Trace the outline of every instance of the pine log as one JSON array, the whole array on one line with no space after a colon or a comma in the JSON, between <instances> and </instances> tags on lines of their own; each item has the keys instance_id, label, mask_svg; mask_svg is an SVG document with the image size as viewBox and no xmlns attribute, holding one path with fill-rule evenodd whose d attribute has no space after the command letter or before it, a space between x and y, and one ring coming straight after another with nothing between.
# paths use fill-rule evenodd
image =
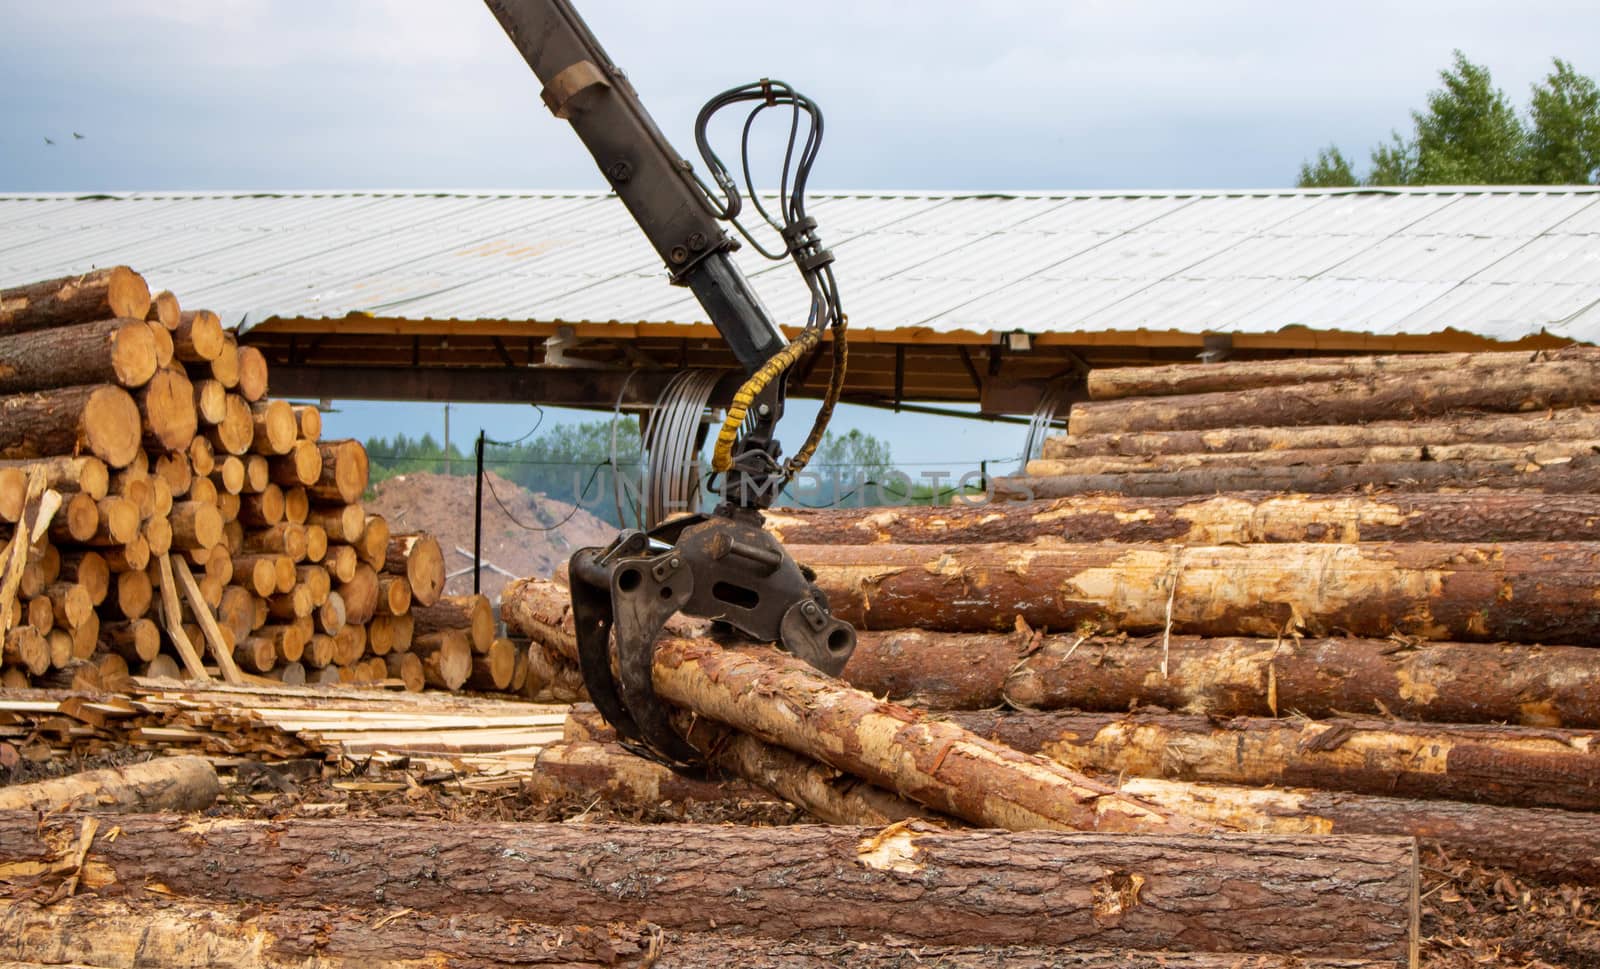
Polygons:
<instances>
[{"instance_id":1,"label":"pine log","mask_svg":"<svg viewBox=\"0 0 1600 969\"><path fill-rule=\"evenodd\" d=\"M321 441L319 447L322 457L322 471L316 483L307 486L313 498L321 502L350 504L360 501L368 485L368 462L365 450L359 442L353 440Z\"/></svg>"},{"instance_id":2,"label":"pine log","mask_svg":"<svg viewBox=\"0 0 1600 969\"><path fill-rule=\"evenodd\" d=\"M382 571L406 576L410 584L414 601L419 607L431 606L439 600L445 583L445 567L443 555L437 540L427 533L410 533L390 536Z\"/></svg>"},{"instance_id":3,"label":"pine log","mask_svg":"<svg viewBox=\"0 0 1600 969\"><path fill-rule=\"evenodd\" d=\"M1032 503L1005 502L943 507L899 507L860 509L780 509L766 513L766 528L786 543L800 545L936 544L1026 542L1047 538L1071 543L1109 541L1128 543L1155 542L1201 545L1295 542L1419 542L1600 541L1600 516L1591 497L1512 492L1482 492L1450 494L1396 492L1335 496L1320 496L1247 492L1222 495L1167 498L1133 498L1119 495L1089 494Z\"/></svg>"},{"instance_id":4,"label":"pine log","mask_svg":"<svg viewBox=\"0 0 1600 969\"><path fill-rule=\"evenodd\" d=\"M1271 491L1322 494L1364 488L1426 491L1440 488L1509 489L1558 494L1591 494L1600 492L1600 463L1582 457L1545 467L1519 462L1492 463L1427 461L1396 464L1367 464L1326 467L1292 466L1233 467L1111 474L996 478L992 484L996 496L1011 500L1049 499L1096 492L1152 497L1210 495L1222 492Z\"/></svg>"},{"instance_id":5,"label":"pine log","mask_svg":"<svg viewBox=\"0 0 1600 969\"><path fill-rule=\"evenodd\" d=\"M94 604L88 591L82 586L72 582L59 581L49 585L45 591L45 600L49 605L55 625L65 628L80 626L85 623L94 609Z\"/></svg>"},{"instance_id":6,"label":"pine log","mask_svg":"<svg viewBox=\"0 0 1600 969\"><path fill-rule=\"evenodd\" d=\"M4 634L4 638L0 645L0 665L22 669L34 676L42 675L50 669L50 653L47 639L33 625L23 624L12 628Z\"/></svg>"},{"instance_id":7,"label":"pine log","mask_svg":"<svg viewBox=\"0 0 1600 969\"><path fill-rule=\"evenodd\" d=\"M145 325L149 330L155 351L157 367L167 367L172 363L175 351L171 331L158 321L147 321Z\"/></svg>"},{"instance_id":8,"label":"pine log","mask_svg":"<svg viewBox=\"0 0 1600 969\"><path fill-rule=\"evenodd\" d=\"M390 652L384 655L387 678L400 680L407 692L421 692L427 684L424 664L420 657L411 652L399 653Z\"/></svg>"},{"instance_id":9,"label":"pine log","mask_svg":"<svg viewBox=\"0 0 1600 969\"><path fill-rule=\"evenodd\" d=\"M333 578L341 582L350 581L354 576L358 567L361 563L359 555L353 547L348 545L330 545L324 556L323 563Z\"/></svg>"},{"instance_id":10,"label":"pine log","mask_svg":"<svg viewBox=\"0 0 1600 969\"><path fill-rule=\"evenodd\" d=\"M1600 545L1578 542L1286 544L1242 546L1074 545L1040 542L1026 545L904 546L789 546L796 560L813 568L835 614L863 629L914 627L959 631L1010 629L1019 617L1033 628L1070 629L1083 625L1135 633L1158 631L1200 635L1407 635L1436 640L1600 643L1600 612L1591 608L1594 588L1600 587Z\"/></svg>"},{"instance_id":11,"label":"pine log","mask_svg":"<svg viewBox=\"0 0 1600 969\"><path fill-rule=\"evenodd\" d=\"M84 811L133 813L201 811L211 806L221 791L217 775L207 760L199 757L184 756L161 758L127 766L78 773L51 780L0 788L0 811L32 811L48 813L73 810Z\"/></svg>"},{"instance_id":12,"label":"pine log","mask_svg":"<svg viewBox=\"0 0 1600 969\"><path fill-rule=\"evenodd\" d=\"M267 673L276 665L278 657L276 644L269 638L262 636L251 636L233 646L231 655L239 669L259 674Z\"/></svg>"},{"instance_id":13,"label":"pine log","mask_svg":"<svg viewBox=\"0 0 1600 969\"><path fill-rule=\"evenodd\" d=\"M284 518L289 521L313 527L307 522L310 512L309 498L303 486L295 486L283 490L284 502ZM321 529L326 539L327 531L318 523L315 527Z\"/></svg>"},{"instance_id":14,"label":"pine log","mask_svg":"<svg viewBox=\"0 0 1600 969\"><path fill-rule=\"evenodd\" d=\"M379 582L377 614L400 615L409 613L411 608L411 595L409 583L404 576L396 576L385 573L378 576ZM492 630L492 612L490 626Z\"/></svg>"},{"instance_id":15,"label":"pine log","mask_svg":"<svg viewBox=\"0 0 1600 969\"><path fill-rule=\"evenodd\" d=\"M208 479L216 465L215 454L208 440L202 436L197 436L191 442L185 453L193 473L197 476Z\"/></svg>"},{"instance_id":16,"label":"pine log","mask_svg":"<svg viewBox=\"0 0 1600 969\"><path fill-rule=\"evenodd\" d=\"M59 555L59 579L76 583L85 589L89 596L92 604L98 606L105 600L110 586L110 570L104 557L95 551L87 549L68 549Z\"/></svg>"},{"instance_id":17,"label":"pine log","mask_svg":"<svg viewBox=\"0 0 1600 969\"><path fill-rule=\"evenodd\" d=\"M1473 725L1427 725L1397 721L1240 718L1226 721L1176 715L981 712L953 714L951 719L974 732L1028 753L1041 753L1084 773L1243 785L1311 788L1406 797L1586 811L1600 810L1600 733L1540 728Z\"/></svg>"},{"instance_id":18,"label":"pine log","mask_svg":"<svg viewBox=\"0 0 1600 969\"><path fill-rule=\"evenodd\" d=\"M228 586L224 590L216 612L218 624L229 629L233 634L236 642L247 638L254 626L254 597L248 589L238 586Z\"/></svg>"},{"instance_id":19,"label":"pine log","mask_svg":"<svg viewBox=\"0 0 1600 969\"><path fill-rule=\"evenodd\" d=\"M272 481L285 488L313 485L319 480L322 464L321 453L315 441L300 439L292 442L288 450L269 460L269 474Z\"/></svg>"},{"instance_id":20,"label":"pine log","mask_svg":"<svg viewBox=\"0 0 1600 969\"><path fill-rule=\"evenodd\" d=\"M1041 458L1063 460L1094 456L1141 456L1219 452L1251 453L1272 450L1342 448L1382 446L1424 446L1591 439L1600 436L1600 408L1581 406L1557 410L1511 415L1469 411L1452 413L1437 420L1403 421L1375 421L1363 424L1332 424L1284 427L1237 427L1180 431L1158 430L1085 436L1055 435L1042 442Z\"/></svg>"},{"instance_id":21,"label":"pine log","mask_svg":"<svg viewBox=\"0 0 1600 969\"><path fill-rule=\"evenodd\" d=\"M241 496L240 512L238 518L245 525L254 528L264 528L273 526L284 520L284 503L282 490L275 484L269 484L259 492Z\"/></svg>"},{"instance_id":22,"label":"pine log","mask_svg":"<svg viewBox=\"0 0 1600 969\"><path fill-rule=\"evenodd\" d=\"M214 360L222 351L224 343L224 333L217 315L208 310L181 312L179 325L173 332L175 358L186 363L204 364Z\"/></svg>"},{"instance_id":23,"label":"pine log","mask_svg":"<svg viewBox=\"0 0 1600 969\"><path fill-rule=\"evenodd\" d=\"M165 518L154 518L146 522L140 533L147 543L151 554L155 556L160 556L165 554L170 550L172 542L172 531L170 522Z\"/></svg>"},{"instance_id":24,"label":"pine log","mask_svg":"<svg viewBox=\"0 0 1600 969\"><path fill-rule=\"evenodd\" d=\"M1593 650L1584 647L1454 643L1411 644L1403 641L1347 638L1219 639L1173 636L1164 649L1161 635L1142 639L1051 635L1005 680L1004 697L1017 708L1125 711L1138 704L1215 717L1300 715L1316 718L1347 715L1375 715L1435 722L1483 723L1502 722L1544 727L1600 728L1600 665Z\"/></svg>"},{"instance_id":25,"label":"pine log","mask_svg":"<svg viewBox=\"0 0 1600 969\"><path fill-rule=\"evenodd\" d=\"M270 464L264 456L253 454L243 456L245 471L242 493L258 493L266 489L270 483Z\"/></svg>"},{"instance_id":26,"label":"pine log","mask_svg":"<svg viewBox=\"0 0 1600 969\"><path fill-rule=\"evenodd\" d=\"M268 400L251 405L253 428L251 451L263 455L285 455L293 448L298 428L292 409L285 400Z\"/></svg>"},{"instance_id":27,"label":"pine log","mask_svg":"<svg viewBox=\"0 0 1600 969\"><path fill-rule=\"evenodd\" d=\"M20 460L0 460L0 473L20 472L25 477L36 469L42 471L44 487L66 495L82 493L97 501L109 492L109 472L104 462L92 456L54 457ZM16 521L14 517L2 520ZM5 493L9 497L9 489Z\"/></svg>"},{"instance_id":28,"label":"pine log","mask_svg":"<svg viewBox=\"0 0 1600 969\"><path fill-rule=\"evenodd\" d=\"M124 266L117 266L88 273L0 290L0 333L14 333L73 324L107 317L145 318L150 308L150 291L141 276Z\"/></svg>"},{"instance_id":29,"label":"pine log","mask_svg":"<svg viewBox=\"0 0 1600 969\"><path fill-rule=\"evenodd\" d=\"M215 504L215 487L207 480L196 483L187 455L188 444L181 450L161 455L156 460L154 478L165 482L169 490L168 499L185 496Z\"/></svg>"},{"instance_id":30,"label":"pine log","mask_svg":"<svg viewBox=\"0 0 1600 969\"><path fill-rule=\"evenodd\" d=\"M405 652L411 649L414 638L414 625L410 615L387 616L379 614L373 617L368 627L368 639L375 652L388 651Z\"/></svg>"},{"instance_id":31,"label":"pine log","mask_svg":"<svg viewBox=\"0 0 1600 969\"><path fill-rule=\"evenodd\" d=\"M148 613L154 594L152 582L147 571L118 572L116 580L116 602L118 614L129 620L141 618Z\"/></svg>"},{"instance_id":32,"label":"pine log","mask_svg":"<svg viewBox=\"0 0 1600 969\"><path fill-rule=\"evenodd\" d=\"M17 522L23 511L26 501L28 474L23 467L13 466L0 466L0 522L11 523Z\"/></svg>"},{"instance_id":33,"label":"pine log","mask_svg":"<svg viewBox=\"0 0 1600 969\"><path fill-rule=\"evenodd\" d=\"M186 501L175 503L167 520L171 523L173 544L180 549L209 548L220 543L222 539L223 519L215 504L201 501Z\"/></svg>"},{"instance_id":34,"label":"pine log","mask_svg":"<svg viewBox=\"0 0 1600 969\"><path fill-rule=\"evenodd\" d=\"M1184 363L1152 366L1091 369L1085 380L1089 399L1096 401L1136 397L1161 397L1317 383L1385 376L1458 371L1463 368L1476 369L1514 370L1551 357L1585 359L1593 353L1576 347L1554 352L1430 353L1372 356L1347 356L1235 361L1201 364Z\"/></svg>"},{"instance_id":35,"label":"pine log","mask_svg":"<svg viewBox=\"0 0 1600 969\"><path fill-rule=\"evenodd\" d=\"M318 608L316 614L316 627L322 632L331 636L340 632L346 626L346 611L342 595L336 591L330 591L325 600ZM373 634L383 625L380 621L386 617L375 617L373 621ZM391 637L385 641L386 646L392 649L395 640Z\"/></svg>"},{"instance_id":36,"label":"pine log","mask_svg":"<svg viewBox=\"0 0 1600 969\"><path fill-rule=\"evenodd\" d=\"M195 394L197 416L204 425L211 426L222 424L227 419L227 389L218 380L207 378L191 379Z\"/></svg>"},{"instance_id":37,"label":"pine log","mask_svg":"<svg viewBox=\"0 0 1600 969\"><path fill-rule=\"evenodd\" d=\"M313 563L321 562L325 557L328 546L326 534L319 526L303 526L306 537L306 561Z\"/></svg>"},{"instance_id":38,"label":"pine log","mask_svg":"<svg viewBox=\"0 0 1600 969\"><path fill-rule=\"evenodd\" d=\"M1293 788L1265 789L1130 777L1119 786L1124 793L1159 804L1165 809L1264 834L1385 835L1413 836L1442 848L1450 856L1467 858L1487 866L1504 868L1545 881L1593 884L1600 876L1600 826L1592 813L1399 798Z\"/></svg>"},{"instance_id":39,"label":"pine log","mask_svg":"<svg viewBox=\"0 0 1600 969\"><path fill-rule=\"evenodd\" d=\"M437 823L363 819L201 822L179 815L133 815L117 818L120 834L89 843L81 882L87 891L136 897L157 884L164 894L234 902L370 906L374 884L384 886L384 906L429 912L541 918L551 922L649 920L663 927L780 939L813 935L874 940L886 934L936 943L1012 943L1278 953L1405 960L1414 952L1417 919L1415 843L1397 838L1101 835L1067 832L944 831L917 821L880 830L839 826L751 827L706 825L648 826ZM79 817L9 814L0 819L0 845L23 891L44 879L29 869L77 857Z\"/></svg>"},{"instance_id":40,"label":"pine log","mask_svg":"<svg viewBox=\"0 0 1600 969\"><path fill-rule=\"evenodd\" d=\"M314 524L328 533L328 541L349 544L362 537L362 532L366 527L366 510L359 504L352 505L312 505L306 513L306 524Z\"/></svg>"},{"instance_id":41,"label":"pine log","mask_svg":"<svg viewBox=\"0 0 1600 969\"><path fill-rule=\"evenodd\" d=\"M337 589L343 601L346 622L360 624L368 623L376 613L379 597L378 575L364 563L357 567L355 574L351 580L340 583Z\"/></svg>"},{"instance_id":42,"label":"pine log","mask_svg":"<svg viewBox=\"0 0 1600 969\"><path fill-rule=\"evenodd\" d=\"M299 428L299 434L301 438L314 442L320 440L322 429L322 416L318 407L314 405L295 405L294 411Z\"/></svg>"},{"instance_id":43,"label":"pine log","mask_svg":"<svg viewBox=\"0 0 1600 969\"><path fill-rule=\"evenodd\" d=\"M464 595L460 596L441 596L433 605L416 605L410 610L417 634L421 635L444 629L458 629L467 633L474 653L486 653L494 641L495 625L494 613L487 597L482 595ZM397 613L401 610L390 610Z\"/></svg>"},{"instance_id":44,"label":"pine log","mask_svg":"<svg viewBox=\"0 0 1600 969\"><path fill-rule=\"evenodd\" d=\"M140 534L141 521L137 503L115 496L110 496L97 503L96 530L84 543L100 546L119 546L131 541Z\"/></svg>"},{"instance_id":45,"label":"pine log","mask_svg":"<svg viewBox=\"0 0 1600 969\"><path fill-rule=\"evenodd\" d=\"M260 597L264 598L280 591L281 576L286 572L290 576L294 575L295 563L290 557L276 553L259 553L236 556L232 559L234 571L246 581L247 587Z\"/></svg>"},{"instance_id":46,"label":"pine log","mask_svg":"<svg viewBox=\"0 0 1600 969\"><path fill-rule=\"evenodd\" d=\"M336 642L333 636L321 633L317 633L312 636L302 657L302 661L306 666L320 670L332 664L336 646Z\"/></svg>"},{"instance_id":47,"label":"pine log","mask_svg":"<svg viewBox=\"0 0 1600 969\"><path fill-rule=\"evenodd\" d=\"M245 482L246 469L244 462L234 455L228 455L218 461L209 478L223 493L237 495L242 492Z\"/></svg>"},{"instance_id":48,"label":"pine log","mask_svg":"<svg viewBox=\"0 0 1600 969\"><path fill-rule=\"evenodd\" d=\"M306 559L306 535L304 527L293 523L281 522L264 529L246 531L244 538L244 550L251 553L268 553L287 556L296 563Z\"/></svg>"},{"instance_id":49,"label":"pine log","mask_svg":"<svg viewBox=\"0 0 1600 969\"><path fill-rule=\"evenodd\" d=\"M590 969L647 966L657 969L697 969L718 964L750 969L909 969L915 965L945 969L1401 969L1403 959L1355 960L1257 954L1116 950L968 943L938 946L906 941L861 942L743 937L723 932L667 932L646 922L548 926L520 918L430 913L398 908L375 920L374 913L316 906L244 905L163 897L158 900L82 895L53 901L48 907L25 901L0 900L0 957L29 958L28 969L40 964L65 967L205 966L220 969L429 969L497 969L514 965Z\"/></svg>"},{"instance_id":50,"label":"pine log","mask_svg":"<svg viewBox=\"0 0 1600 969\"><path fill-rule=\"evenodd\" d=\"M450 629L413 637L411 650L422 661L425 679L428 685L447 690L458 690L463 686L471 673L473 652L466 634L460 630Z\"/></svg>"},{"instance_id":51,"label":"pine log","mask_svg":"<svg viewBox=\"0 0 1600 969\"><path fill-rule=\"evenodd\" d=\"M81 544L93 541L100 528L100 512L99 503L91 499L87 494L80 493L71 496L58 511L48 526L48 534L54 542ZM113 500L104 497L102 501ZM9 530L0 529L9 534Z\"/></svg>"},{"instance_id":52,"label":"pine log","mask_svg":"<svg viewBox=\"0 0 1600 969\"><path fill-rule=\"evenodd\" d=\"M107 319L76 325L0 336L0 394L12 394L79 384L115 384L132 389L142 386L157 373L156 344L149 327L140 319Z\"/></svg>"},{"instance_id":53,"label":"pine log","mask_svg":"<svg viewBox=\"0 0 1600 969\"><path fill-rule=\"evenodd\" d=\"M238 348L239 381L238 390L247 401L254 402L261 400L267 395L269 374L267 363L261 351L251 346L243 346ZM314 439L316 435L305 435Z\"/></svg>"},{"instance_id":54,"label":"pine log","mask_svg":"<svg viewBox=\"0 0 1600 969\"><path fill-rule=\"evenodd\" d=\"M1557 354L1555 358L1514 367L1437 370L1408 374L1377 374L1361 378L1233 392L1203 393L1169 397L1074 403L1068 418L1068 432L1075 436L1136 431L1203 429L1227 427L1313 425L1441 416L1454 410L1470 408L1514 413L1600 402L1600 358Z\"/></svg>"},{"instance_id":55,"label":"pine log","mask_svg":"<svg viewBox=\"0 0 1600 969\"><path fill-rule=\"evenodd\" d=\"M295 582L307 589L314 606L319 607L323 605L332 590L331 579L326 569L319 565L300 565L295 568Z\"/></svg>"},{"instance_id":56,"label":"pine log","mask_svg":"<svg viewBox=\"0 0 1600 969\"><path fill-rule=\"evenodd\" d=\"M169 290L163 290L152 295L149 308L144 318L158 323L169 332L177 329L181 321L181 305L176 296Z\"/></svg>"},{"instance_id":57,"label":"pine log","mask_svg":"<svg viewBox=\"0 0 1600 969\"><path fill-rule=\"evenodd\" d=\"M292 686L303 685L307 682L307 672L305 666L297 661L290 661L281 664L263 675L268 679Z\"/></svg>"},{"instance_id":58,"label":"pine log","mask_svg":"<svg viewBox=\"0 0 1600 969\"><path fill-rule=\"evenodd\" d=\"M472 689L489 692L504 691L509 687L514 670L517 651L509 639L497 639L492 641L490 648L472 658L472 669L467 682Z\"/></svg>"},{"instance_id":59,"label":"pine log","mask_svg":"<svg viewBox=\"0 0 1600 969\"><path fill-rule=\"evenodd\" d=\"M254 424L249 404L240 395L227 393L224 400L222 421L203 429L208 440L218 452L230 455L244 455L249 451L254 432Z\"/></svg>"},{"instance_id":60,"label":"pine log","mask_svg":"<svg viewBox=\"0 0 1600 969\"><path fill-rule=\"evenodd\" d=\"M285 621L310 616L315 610L310 591L303 586L296 585L289 592L272 596L268 601L268 615L276 619Z\"/></svg>"},{"instance_id":61,"label":"pine log","mask_svg":"<svg viewBox=\"0 0 1600 969\"><path fill-rule=\"evenodd\" d=\"M147 385L138 392L138 399L144 427L144 443L150 450L184 451L197 433L198 422L192 385L180 370L164 369L157 372Z\"/></svg>"},{"instance_id":62,"label":"pine log","mask_svg":"<svg viewBox=\"0 0 1600 969\"><path fill-rule=\"evenodd\" d=\"M1164 832L1194 830L1183 817L1153 812L1137 801L1119 798L1109 788L1040 757L1020 754L955 726L850 688L769 647L725 647L711 640L666 637L656 643L654 677L657 693L664 701L811 758L931 808L982 827ZM558 650L577 661L567 591L549 581L523 580L508 584L501 597L509 628Z\"/></svg>"},{"instance_id":63,"label":"pine log","mask_svg":"<svg viewBox=\"0 0 1600 969\"><path fill-rule=\"evenodd\" d=\"M385 569L390 543L390 530L386 520L381 515L368 515L359 538L352 543L364 563L379 571Z\"/></svg>"},{"instance_id":64,"label":"pine log","mask_svg":"<svg viewBox=\"0 0 1600 969\"><path fill-rule=\"evenodd\" d=\"M90 453L112 468L127 466L141 448L141 421L139 407L125 390L108 384L67 387L0 398L0 458L21 459Z\"/></svg>"},{"instance_id":65,"label":"pine log","mask_svg":"<svg viewBox=\"0 0 1600 969\"><path fill-rule=\"evenodd\" d=\"M223 340L221 349L206 369L212 377L222 383L225 388L232 390L237 387L239 380L239 358L236 337L231 333L223 331Z\"/></svg>"},{"instance_id":66,"label":"pine log","mask_svg":"<svg viewBox=\"0 0 1600 969\"><path fill-rule=\"evenodd\" d=\"M1600 453L1600 439L1590 438L1578 440L1559 440L1497 444L1457 444L1448 442L1427 446L1383 446L1311 449L1287 449L1252 452L1215 452L1134 456L1090 456L1056 460L1038 459L1027 462L1026 473L1036 477L1139 473L1169 473L1177 471L1235 467L1251 468L1281 466L1333 467L1365 464L1400 465L1429 461L1469 464L1545 466Z\"/></svg>"}]
</instances>

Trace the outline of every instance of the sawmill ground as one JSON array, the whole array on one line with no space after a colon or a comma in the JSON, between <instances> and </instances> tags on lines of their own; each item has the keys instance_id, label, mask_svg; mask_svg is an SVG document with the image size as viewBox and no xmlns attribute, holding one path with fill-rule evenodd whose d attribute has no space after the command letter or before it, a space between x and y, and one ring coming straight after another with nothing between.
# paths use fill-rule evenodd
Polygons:
<instances>
[{"instance_id":1,"label":"sawmill ground","mask_svg":"<svg viewBox=\"0 0 1600 969\"><path fill-rule=\"evenodd\" d=\"M223 795L205 816L253 819L369 817L448 822L554 822L572 824L649 824L692 823L768 826L804 823L804 815L782 802L754 799L720 803L666 802L643 807L574 792L556 783L532 779L505 790L465 790L446 772L388 767L347 759L334 767L310 760L276 764L250 763L233 771ZM1600 965L1600 892L1594 886L1543 883L1447 856L1425 842L1421 862L1421 965L1427 969L1467 969L1490 965L1525 969L1591 969ZM0 767L0 786L145 759L146 755L131 747L89 757L60 757L39 765L22 760L10 768Z\"/></svg>"}]
</instances>

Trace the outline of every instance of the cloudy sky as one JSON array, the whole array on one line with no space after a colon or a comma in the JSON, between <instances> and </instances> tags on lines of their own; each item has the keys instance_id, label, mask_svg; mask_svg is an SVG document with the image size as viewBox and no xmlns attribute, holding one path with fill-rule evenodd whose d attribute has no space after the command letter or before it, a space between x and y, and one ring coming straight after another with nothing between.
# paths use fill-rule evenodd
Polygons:
<instances>
[{"instance_id":1,"label":"cloudy sky","mask_svg":"<svg viewBox=\"0 0 1600 969\"><path fill-rule=\"evenodd\" d=\"M1551 0L1303 3L1172 0L921 0L812 0L808 3L579 0L579 7L668 133L685 150L698 105L723 88L767 75L789 80L823 105L829 128L812 185L836 189L1198 188L1291 186L1300 162L1332 140L1359 159L1422 102L1455 47L1487 66L1519 105L1555 54L1600 74L1600 4ZM538 84L481 3L463 0L0 0L0 191L348 188L600 188L601 180L569 129L552 121L538 101ZM975 459L1016 450L1021 432L850 410L842 421L895 436L902 461ZM349 404L329 428L363 436L396 426L394 407ZM456 416L456 438L483 422L505 437L526 430L528 410L471 408ZM441 433L442 410L409 406L402 426Z\"/></svg>"},{"instance_id":2,"label":"cloudy sky","mask_svg":"<svg viewBox=\"0 0 1600 969\"><path fill-rule=\"evenodd\" d=\"M789 80L823 104L830 127L814 184L829 188L1133 188L1260 187L1292 184L1299 161L1332 139L1358 154L1406 121L1456 47L1489 66L1518 103L1556 54L1600 73L1600 4L1551 0L1303 3L1171 0L815 1L800 4L693 0L580 0L579 7L672 137L686 147L694 110L714 91L767 74ZM537 100L538 85L481 3L463 0L0 0L0 190L456 187L597 188L599 179L569 131L551 121Z\"/></svg>"}]
</instances>

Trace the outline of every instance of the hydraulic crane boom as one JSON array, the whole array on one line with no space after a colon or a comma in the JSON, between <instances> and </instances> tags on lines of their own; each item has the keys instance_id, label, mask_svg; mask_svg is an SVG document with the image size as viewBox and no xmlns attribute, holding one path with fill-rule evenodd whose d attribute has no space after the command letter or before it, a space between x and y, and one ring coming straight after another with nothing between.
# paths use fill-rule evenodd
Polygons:
<instances>
[{"instance_id":1,"label":"hydraulic crane boom","mask_svg":"<svg viewBox=\"0 0 1600 969\"><path fill-rule=\"evenodd\" d=\"M818 668L837 675L855 647L854 629L831 615L827 599L804 568L763 528L761 512L815 451L842 388L845 365L845 324L827 250L822 247L804 205L805 185L822 133L821 113L814 104L784 83L765 80L729 90L708 102L697 120L696 139L722 197L699 179L661 133L623 73L611 61L568 0L484 0L543 85L542 100L557 117L568 120L665 264L673 282L691 289L747 374L718 433L712 464L724 498L712 514L675 518L647 532L626 529L608 547L577 550L569 564L580 659L588 694L625 743L639 753L686 771L697 769L698 755L673 729L653 690L652 667L655 640L666 621L678 611L706 617L750 638L777 643ZM766 210L743 168L753 206L784 241L780 253L766 251L737 219L743 205L738 187L709 146L707 124L720 108L743 102L755 105L744 125L746 159L751 125L762 110L784 106L794 112L776 218ZM730 255L739 244L723 227L728 222L768 259L792 258L813 295L810 318L790 344ZM818 349L824 330L831 330L833 361L828 394L807 439L795 456L784 462L773 430L783 411L787 371L801 357ZM795 149L802 114L810 121L807 137L797 157Z\"/></svg>"}]
</instances>

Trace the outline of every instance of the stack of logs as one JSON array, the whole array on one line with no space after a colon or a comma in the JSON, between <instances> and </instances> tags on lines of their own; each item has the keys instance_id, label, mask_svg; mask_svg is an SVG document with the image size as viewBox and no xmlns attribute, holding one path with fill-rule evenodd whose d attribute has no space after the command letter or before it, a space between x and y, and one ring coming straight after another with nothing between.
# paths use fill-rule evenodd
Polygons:
<instances>
[{"instance_id":1,"label":"stack of logs","mask_svg":"<svg viewBox=\"0 0 1600 969\"><path fill-rule=\"evenodd\" d=\"M438 543L426 534L392 534L381 516L365 514L361 501L368 484L367 454L354 440L322 441L318 408L268 398L266 361L206 310L184 310L169 291L152 296L144 279L124 266L0 291L0 613L0 684L115 688L126 675L257 678L293 683L403 683L407 689L511 686L515 651L494 639L493 611L482 597L443 597L444 563Z\"/></svg>"},{"instance_id":2,"label":"stack of logs","mask_svg":"<svg viewBox=\"0 0 1600 969\"><path fill-rule=\"evenodd\" d=\"M1246 494L1188 500L1099 495L964 507L772 512L767 524L815 574L837 613L858 626L860 643L842 678L853 687L899 703L849 705L814 684L790 695L713 666L734 661L703 631L679 624L657 649L656 690L698 718L732 724L750 740L787 748L942 813L980 824L1007 823L929 794L948 782L978 801L1021 798L1037 780L997 771L998 758L1037 754L1168 816L1229 830L1417 836L1449 853L1546 879L1600 879L1600 707L1599 519L1592 499L1514 492L1332 496ZM502 609L509 627L535 641L535 672L551 696L579 694L564 589L531 580L508 588ZM627 757L590 724L541 756L541 764L621 797L655 767ZM771 790L723 738L718 765ZM888 737L884 771L851 759ZM976 736L1005 752L956 757ZM738 698L722 704L716 691L736 689Z\"/></svg>"},{"instance_id":3,"label":"stack of logs","mask_svg":"<svg viewBox=\"0 0 1600 969\"><path fill-rule=\"evenodd\" d=\"M1592 494L1600 491L1600 348L1572 347L1553 351L1462 353L1190 364L1090 371L1085 381L1088 400L1072 405L1066 435L1047 439L1026 477L1005 482L1001 489L1019 496L1052 497L1096 491L1150 497L1188 496L1230 491L1337 492L1358 486L1402 489L1477 488Z\"/></svg>"}]
</instances>

